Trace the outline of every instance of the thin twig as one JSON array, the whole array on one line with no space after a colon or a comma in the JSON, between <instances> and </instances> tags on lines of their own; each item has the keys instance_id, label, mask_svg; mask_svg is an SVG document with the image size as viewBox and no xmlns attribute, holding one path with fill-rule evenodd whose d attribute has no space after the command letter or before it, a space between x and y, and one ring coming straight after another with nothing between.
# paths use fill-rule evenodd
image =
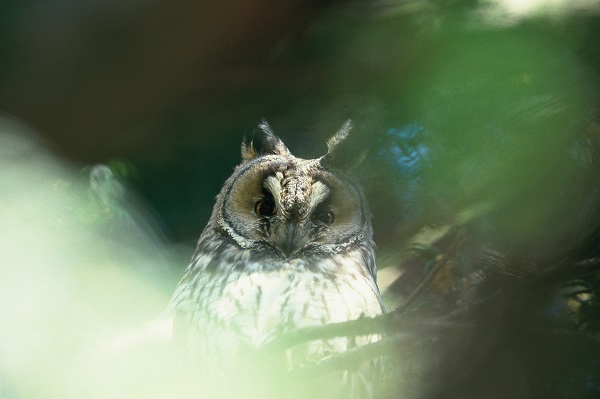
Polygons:
<instances>
[{"instance_id":1,"label":"thin twig","mask_svg":"<svg viewBox=\"0 0 600 399\"><path fill-rule=\"evenodd\" d=\"M395 351L397 345L412 337L406 335L397 334L378 341L350 349L343 352L333 354L319 361L303 363L293 368L289 371L295 378L315 378L331 372L346 370L352 371L365 362L380 358ZM430 337L427 341L432 339Z\"/></svg>"},{"instance_id":2,"label":"thin twig","mask_svg":"<svg viewBox=\"0 0 600 399\"><path fill-rule=\"evenodd\" d=\"M404 313L422 293L435 277L444 267L450 258L454 256L456 251L464 242L464 234L460 231L454 233L458 235L458 236L450 248L443 253L437 256L438 258L423 280L410 294L405 301L393 310L390 314L396 317Z\"/></svg>"},{"instance_id":3,"label":"thin twig","mask_svg":"<svg viewBox=\"0 0 600 399\"><path fill-rule=\"evenodd\" d=\"M318 340L324 340L342 336L357 336L375 334L381 334L389 329L386 325L390 319L387 315L381 315L373 318L365 317L345 322L306 327L299 329L287 332L279 336L265 346L263 350L267 353L279 353L297 345L308 342Z\"/></svg>"},{"instance_id":4,"label":"thin twig","mask_svg":"<svg viewBox=\"0 0 600 399\"><path fill-rule=\"evenodd\" d=\"M564 329L555 329L549 330L538 328L529 328L521 330L524 332L549 336L563 337L567 337L570 339L577 339L591 344L598 345L600 344L600 335L597 333L593 333L582 331L575 331Z\"/></svg>"},{"instance_id":5,"label":"thin twig","mask_svg":"<svg viewBox=\"0 0 600 399\"><path fill-rule=\"evenodd\" d=\"M476 323L462 323L433 320L425 320L406 323L401 330L372 343L349 349L344 352L336 353L318 361L300 364L290 371L293 375L305 378L314 378L330 372L344 370L354 371L362 364L397 352L398 345L403 344L410 340L418 340L412 345L402 347L407 350L412 347L437 340L439 336L448 336L451 332L472 330L477 327Z\"/></svg>"}]
</instances>

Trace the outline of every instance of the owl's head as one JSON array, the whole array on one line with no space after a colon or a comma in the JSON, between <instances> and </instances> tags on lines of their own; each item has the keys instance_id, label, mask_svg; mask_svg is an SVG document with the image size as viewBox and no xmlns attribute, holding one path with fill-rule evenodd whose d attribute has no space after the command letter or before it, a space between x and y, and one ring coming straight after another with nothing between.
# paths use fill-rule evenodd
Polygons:
<instances>
[{"instance_id":1,"label":"owl's head","mask_svg":"<svg viewBox=\"0 0 600 399\"><path fill-rule=\"evenodd\" d=\"M365 242L372 243L372 230L369 211L360 187L341 170L339 163L341 159L337 150L351 128L350 122L346 123L338 133L328 141L328 153L320 158L307 160L293 156L281 140L275 136L266 122L262 122L242 143L242 162L227 181L218 197L211 221L212 227L227 235L243 248L271 252L274 256L290 259L311 254L329 254L339 252L358 243Z\"/></svg>"}]
</instances>

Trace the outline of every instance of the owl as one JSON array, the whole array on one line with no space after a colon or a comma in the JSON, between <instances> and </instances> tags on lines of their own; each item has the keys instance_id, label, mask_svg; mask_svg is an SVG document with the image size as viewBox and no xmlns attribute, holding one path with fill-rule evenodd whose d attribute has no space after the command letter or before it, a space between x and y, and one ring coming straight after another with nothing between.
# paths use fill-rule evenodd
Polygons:
<instances>
[{"instance_id":1,"label":"owl","mask_svg":"<svg viewBox=\"0 0 600 399\"><path fill-rule=\"evenodd\" d=\"M286 372L291 368L321 359L378 340L380 336L343 337L311 342L289 349L279 358L263 358L259 349L283 333L304 327L321 325L380 315L385 310L376 282L375 247L370 212L360 186L337 166L340 157L336 150L352 128L349 121L328 142L328 153L320 158L307 160L293 156L264 120L241 144L242 160L218 195L210 220L200 236L195 253L172 298L174 314L174 337L184 357L185 370L194 385L195 396L211 398L256 397L265 398L344 397L371 397L373 380L379 365L366 364L355 370L339 370L310 381L291 378Z\"/></svg>"}]
</instances>

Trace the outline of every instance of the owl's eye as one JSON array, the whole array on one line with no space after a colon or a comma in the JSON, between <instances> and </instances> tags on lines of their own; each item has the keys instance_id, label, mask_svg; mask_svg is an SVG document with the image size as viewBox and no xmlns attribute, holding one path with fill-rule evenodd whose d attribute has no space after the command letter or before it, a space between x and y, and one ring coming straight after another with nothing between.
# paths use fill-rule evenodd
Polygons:
<instances>
[{"instance_id":1,"label":"owl's eye","mask_svg":"<svg viewBox=\"0 0 600 399\"><path fill-rule=\"evenodd\" d=\"M262 216L270 216L275 214L276 212L276 207L272 200L266 199L260 199L255 205L255 211L257 215Z\"/></svg>"},{"instance_id":2,"label":"owl's eye","mask_svg":"<svg viewBox=\"0 0 600 399\"><path fill-rule=\"evenodd\" d=\"M330 211L321 211L313 214L313 220L325 224L332 224L334 221L334 213Z\"/></svg>"}]
</instances>

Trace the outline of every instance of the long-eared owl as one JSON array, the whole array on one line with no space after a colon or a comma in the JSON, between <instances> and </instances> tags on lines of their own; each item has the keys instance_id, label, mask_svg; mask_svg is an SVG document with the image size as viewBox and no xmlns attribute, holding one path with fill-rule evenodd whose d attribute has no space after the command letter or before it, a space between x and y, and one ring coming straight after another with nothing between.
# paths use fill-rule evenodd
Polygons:
<instances>
[{"instance_id":1,"label":"long-eared owl","mask_svg":"<svg viewBox=\"0 0 600 399\"><path fill-rule=\"evenodd\" d=\"M260 348L279 334L299 328L375 316L384 313L384 308L376 282L375 249L369 210L361 188L336 165L336 149L351 129L349 121L329 142L327 155L309 160L294 157L264 121L242 142L242 161L218 194L211 218L199 239L196 251L173 296L172 303L175 312L174 335L186 359L186 368L200 397L329 397L370 397L372 391L371 380L379 366L372 362L352 371L336 371L310 382L285 379L283 370L377 340L379 336L342 337L312 342L287 350L280 362L260 358Z\"/></svg>"}]
</instances>

